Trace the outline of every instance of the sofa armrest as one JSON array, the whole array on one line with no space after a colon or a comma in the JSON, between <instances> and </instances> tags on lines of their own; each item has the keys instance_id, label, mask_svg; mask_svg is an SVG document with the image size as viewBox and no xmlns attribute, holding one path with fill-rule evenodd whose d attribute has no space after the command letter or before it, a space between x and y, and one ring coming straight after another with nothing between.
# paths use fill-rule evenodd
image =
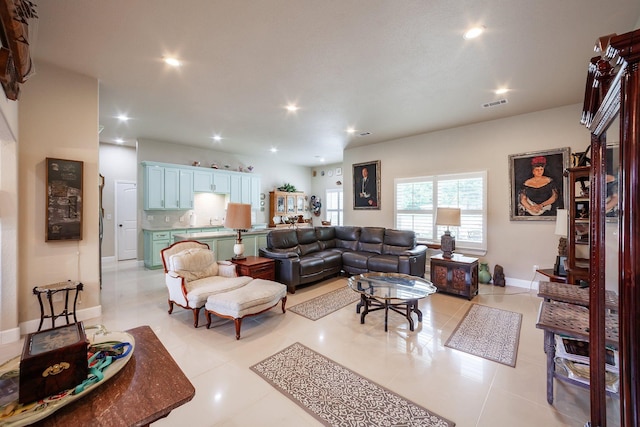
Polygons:
<instances>
[{"instance_id":1,"label":"sofa armrest","mask_svg":"<svg viewBox=\"0 0 640 427\"><path fill-rule=\"evenodd\" d=\"M412 248L405 251L405 254L409 256L418 256L424 253L426 254L427 249L428 249L426 245L416 245L416 246Z\"/></svg>"},{"instance_id":2,"label":"sofa armrest","mask_svg":"<svg viewBox=\"0 0 640 427\"><path fill-rule=\"evenodd\" d=\"M180 276L174 271L170 271L165 274L165 283L167 287L169 294L169 300L174 302L184 307L189 307L188 302L186 296L186 283L184 278Z\"/></svg>"},{"instance_id":3,"label":"sofa armrest","mask_svg":"<svg viewBox=\"0 0 640 427\"><path fill-rule=\"evenodd\" d=\"M260 248L259 252L261 256L263 256L274 259L298 258L299 256L297 252L284 252L274 251L268 248Z\"/></svg>"}]
</instances>

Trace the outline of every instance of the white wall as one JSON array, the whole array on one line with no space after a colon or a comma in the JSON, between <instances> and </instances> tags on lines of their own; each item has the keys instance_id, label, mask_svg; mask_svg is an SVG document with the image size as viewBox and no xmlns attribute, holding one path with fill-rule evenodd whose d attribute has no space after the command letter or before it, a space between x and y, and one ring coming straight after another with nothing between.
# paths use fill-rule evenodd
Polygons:
<instances>
[{"instance_id":1,"label":"white wall","mask_svg":"<svg viewBox=\"0 0 640 427\"><path fill-rule=\"evenodd\" d=\"M345 223L354 225L394 227L394 178L420 176L486 170L488 174L488 250L483 259L490 264L491 270L496 263L502 265L507 277L530 282L534 280L533 265L549 268L553 266L557 254L558 238L554 233L555 221L511 221L509 215L510 196L508 155L570 146L572 152L585 150L591 140L587 129L579 123L581 106L577 104L538 112L400 139L370 146L345 149L343 165L345 205ZM352 163L381 160L381 210L357 211L352 210ZM608 261L606 265L615 267L615 261Z\"/></svg>"},{"instance_id":2,"label":"white wall","mask_svg":"<svg viewBox=\"0 0 640 427\"><path fill-rule=\"evenodd\" d=\"M39 320L40 310L32 289L35 285L42 285L70 279L81 281L84 285L84 291L78 308L90 318L100 314L98 231L98 80L45 63L38 62L36 66L37 72L23 88L19 106L19 159L18 178L19 236L18 277L19 319L24 333L36 327L31 321ZM83 228L81 241L45 242L46 201L45 162L46 157L83 161Z\"/></svg>"},{"instance_id":3,"label":"white wall","mask_svg":"<svg viewBox=\"0 0 640 427\"><path fill-rule=\"evenodd\" d=\"M132 147L101 143L99 146L99 166L100 172L105 178L105 187L103 191L103 206L105 215L103 224L104 226L103 231L102 254L103 258L115 256L115 181L128 181L137 182L137 164L136 149Z\"/></svg>"}]
</instances>

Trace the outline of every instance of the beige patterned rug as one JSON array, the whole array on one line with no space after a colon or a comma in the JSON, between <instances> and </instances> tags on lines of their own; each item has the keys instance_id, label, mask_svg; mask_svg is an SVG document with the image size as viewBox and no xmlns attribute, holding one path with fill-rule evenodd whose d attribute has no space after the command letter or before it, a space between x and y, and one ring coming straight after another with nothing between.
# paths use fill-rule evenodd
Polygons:
<instances>
[{"instance_id":1,"label":"beige patterned rug","mask_svg":"<svg viewBox=\"0 0 640 427\"><path fill-rule=\"evenodd\" d=\"M326 426L410 426L451 427L455 424L371 381L299 343L295 343L261 362L251 367L252 370Z\"/></svg>"},{"instance_id":2,"label":"beige patterned rug","mask_svg":"<svg viewBox=\"0 0 640 427\"><path fill-rule=\"evenodd\" d=\"M360 294L352 290L347 286L345 286L296 305L292 306L288 310L315 321L360 299Z\"/></svg>"},{"instance_id":3,"label":"beige patterned rug","mask_svg":"<svg viewBox=\"0 0 640 427\"><path fill-rule=\"evenodd\" d=\"M456 328L445 344L445 346L513 367L515 367L522 318L522 314L476 304L472 304L465 316Z\"/></svg>"}]
</instances>

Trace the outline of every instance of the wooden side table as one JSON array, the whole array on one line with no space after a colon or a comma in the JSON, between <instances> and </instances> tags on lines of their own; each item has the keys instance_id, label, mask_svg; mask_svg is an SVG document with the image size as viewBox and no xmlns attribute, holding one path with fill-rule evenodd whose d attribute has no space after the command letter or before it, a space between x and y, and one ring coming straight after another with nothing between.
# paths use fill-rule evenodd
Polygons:
<instances>
[{"instance_id":1,"label":"wooden side table","mask_svg":"<svg viewBox=\"0 0 640 427\"><path fill-rule=\"evenodd\" d=\"M440 254L431 257L430 261L431 265L431 282L437 287L439 291L452 294L466 296L470 301L478 292L478 258L468 257L458 254L454 254L452 258L445 258Z\"/></svg>"},{"instance_id":2,"label":"wooden side table","mask_svg":"<svg viewBox=\"0 0 640 427\"><path fill-rule=\"evenodd\" d=\"M537 269L535 272L547 277L553 282L563 283L567 283L567 276L561 276L554 273L554 269Z\"/></svg>"},{"instance_id":3,"label":"wooden side table","mask_svg":"<svg viewBox=\"0 0 640 427\"><path fill-rule=\"evenodd\" d=\"M233 260L235 259L228 260L237 265L238 274L242 276L249 276L254 278L258 278L275 281L275 260L269 258L253 256L248 256L242 260Z\"/></svg>"}]
</instances>

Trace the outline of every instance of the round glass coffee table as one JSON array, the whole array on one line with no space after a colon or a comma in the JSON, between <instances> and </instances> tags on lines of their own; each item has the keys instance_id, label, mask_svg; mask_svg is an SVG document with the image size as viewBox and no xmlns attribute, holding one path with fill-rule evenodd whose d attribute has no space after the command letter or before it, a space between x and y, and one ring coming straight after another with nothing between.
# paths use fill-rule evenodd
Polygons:
<instances>
[{"instance_id":1,"label":"round glass coffee table","mask_svg":"<svg viewBox=\"0 0 640 427\"><path fill-rule=\"evenodd\" d=\"M430 282L422 278L398 273L364 273L348 278L348 285L353 290L360 293L361 299L357 306L356 312L360 313L362 308L364 308L361 314L361 324L365 323L365 317L368 313L379 310L385 310L385 331L388 331L388 314L389 310L396 312L405 316L409 323L410 330L414 332L414 322L411 314L415 312L420 323L422 319L422 313L418 308L418 301L436 292L437 288Z\"/></svg>"}]
</instances>

